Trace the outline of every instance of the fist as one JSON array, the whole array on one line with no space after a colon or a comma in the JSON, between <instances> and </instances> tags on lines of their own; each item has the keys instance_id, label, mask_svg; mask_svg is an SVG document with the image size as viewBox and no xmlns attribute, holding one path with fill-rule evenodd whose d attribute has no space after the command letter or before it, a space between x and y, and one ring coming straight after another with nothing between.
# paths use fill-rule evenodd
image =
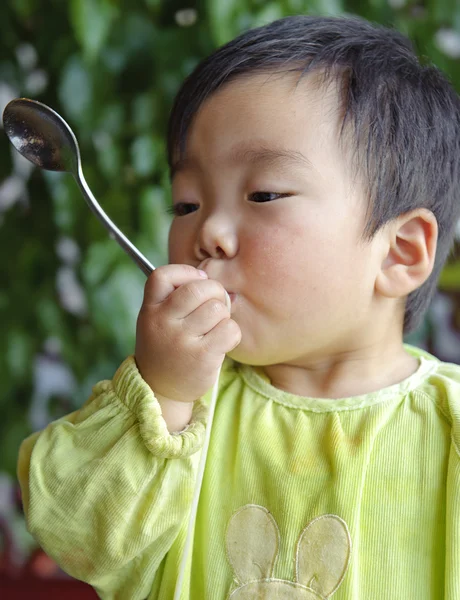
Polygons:
<instances>
[{"instance_id":1,"label":"fist","mask_svg":"<svg viewBox=\"0 0 460 600\"><path fill-rule=\"evenodd\" d=\"M209 279L192 266L172 264L160 267L153 271L146 282L143 301L137 321L135 359L142 377L156 394L165 398L181 402L193 402L205 394L213 385L226 353L235 348L241 342L241 332L237 323L231 319L231 314L226 302L227 295L225 289L219 282Z\"/></svg>"}]
</instances>

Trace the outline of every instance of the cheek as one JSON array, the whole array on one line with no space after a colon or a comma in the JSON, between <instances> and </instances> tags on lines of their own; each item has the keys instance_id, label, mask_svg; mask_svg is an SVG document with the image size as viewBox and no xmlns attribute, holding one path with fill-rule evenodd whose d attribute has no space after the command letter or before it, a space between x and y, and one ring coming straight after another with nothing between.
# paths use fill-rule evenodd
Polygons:
<instances>
[{"instance_id":1,"label":"cheek","mask_svg":"<svg viewBox=\"0 0 460 600\"><path fill-rule=\"evenodd\" d=\"M314 257L310 258L310 245L304 231L294 232L292 228L272 227L269 234L254 232L248 243L248 252L244 263L247 270L248 282L252 278L262 298L268 296L277 304L283 305L292 295L294 289L300 286L305 289L310 278L307 267L314 262Z\"/></svg>"},{"instance_id":2,"label":"cheek","mask_svg":"<svg viewBox=\"0 0 460 600\"><path fill-rule=\"evenodd\" d=\"M168 240L168 260L170 264L187 264L190 251L188 250L190 242L191 234L185 228L181 227L179 221L175 220L171 225Z\"/></svg>"},{"instance_id":3,"label":"cheek","mask_svg":"<svg viewBox=\"0 0 460 600\"><path fill-rule=\"evenodd\" d=\"M262 301L270 299L270 305L274 312L296 311L301 307L321 306L325 308L345 294L361 271L361 258L353 252L353 247L349 240L333 232L319 228L310 231L306 228L291 224L289 228L271 228L270 237L254 234L251 240L250 249L246 263L248 269L247 274L253 281Z\"/></svg>"}]
</instances>

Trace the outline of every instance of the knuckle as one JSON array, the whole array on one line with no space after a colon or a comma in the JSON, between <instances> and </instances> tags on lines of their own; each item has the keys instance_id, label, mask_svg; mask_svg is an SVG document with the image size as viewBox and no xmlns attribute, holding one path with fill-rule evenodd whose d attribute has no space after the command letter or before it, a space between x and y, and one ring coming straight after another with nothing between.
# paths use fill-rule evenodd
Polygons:
<instances>
[{"instance_id":1,"label":"knuckle","mask_svg":"<svg viewBox=\"0 0 460 600\"><path fill-rule=\"evenodd\" d=\"M142 303L137 316L137 325L140 326L144 325L150 322L154 316L154 312L148 304Z\"/></svg>"},{"instance_id":2,"label":"knuckle","mask_svg":"<svg viewBox=\"0 0 460 600\"><path fill-rule=\"evenodd\" d=\"M162 277L166 274L167 274L169 265L161 265L154 269L154 270L150 275L148 279L155 279L161 277Z\"/></svg>"},{"instance_id":3,"label":"knuckle","mask_svg":"<svg viewBox=\"0 0 460 600\"><path fill-rule=\"evenodd\" d=\"M204 299L205 294L203 288L196 282L192 282L184 286L187 291L193 298L201 303Z\"/></svg>"},{"instance_id":4,"label":"knuckle","mask_svg":"<svg viewBox=\"0 0 460 600\"><path fill-rule=\"evenodd\" d=\"M237 323L233 320L231 319L230 318L226 324L228 334L234 342L239 343L241 340L241 330Z\"/></svg>"},{"instance_id":5,"label":"knuckle","mask_svg":"<svg viewBox=\"0 0 460 600\"><path fill-rule=\"evenodd\" d=\"M196 345L192 341L190 337L186 335L176 336L176 338L174 341L174 346L178 349L180 349L184 356L189 360L195 360L197 355L198 349Z\"/></svg>"},{"instance_id":6,"label":"knuckle","mask_svg":"<svg viewBox=\"0 0 460 600\"><path fill-rule=\"evenodd\" d=\"M169 272L167 268L170 265L164 265L159 267L153 272L149 278L153 283L158 282L163 282L168 280L169 278Z\"/></svg>"},{"instance_id":7,"label":"knuckle","mask_svg":"<svg viewBox=\"0 0 460 600\"><path fill-rule=\"evenodd\" d=\"M144 299L153 297L160 288L161 290L162 282L167 280L161 273L157 273L155 270L148 278L144 286Z\"/></svg>"},{"instance_id":8,"label":"knuckle","mask_svg":"<svg viewBox=\"0 0 460 600\"><path fill-rule=\"evenodd\" d=\"M211 315L214 316L218 316L227 313L228 311L224 305L220 301L216 299L211 299L207 304L208 309Z\"/></svg>"},{"instance_id":9,"label":"knuckle","mask_svg":"<svg viewBox=\"0 0 460 600\"><path fill-rule=\"evenodd\" d=\"M195 350L195 355L198 362L205 362L208 357L209 353L212 349L212 343L207 336L204 336L199 344Z\"/></svg>"},{"instance_id":10,"label":"knuckle","mask_svg":"<svg viewBox=\"0 0 460 600\"><path fill-rule=\"evenodd\" d=\"M191 277L197 277L197 269L191 265L180 263L179 264L175 263L165 265L165 266L172 270L173 269L177 273L186 278Z\"/></svg>"},{"instance_id":11,"label":"knuckle","mask_svg":"<svg viewBox=\"0 0 460 600\"><path fill-rule=\"evenodd\" d=\"M185 270L185 272L186 274L191 276L196 277L198 276L198 269L195 267L191 265L183 265Z\"/></svg>"},{"instance_id":12,"label":"knuckle","mask_svg":"<svg viewBox=\"0 0 460 600\"><path fill-rule=\"evenodd\" d=\"M144 287L144 294L150 290L152 290L154 288L155 284L155 279L156 271L154 271L147 279L145 282Z\"/></svg>"}]
</instances>

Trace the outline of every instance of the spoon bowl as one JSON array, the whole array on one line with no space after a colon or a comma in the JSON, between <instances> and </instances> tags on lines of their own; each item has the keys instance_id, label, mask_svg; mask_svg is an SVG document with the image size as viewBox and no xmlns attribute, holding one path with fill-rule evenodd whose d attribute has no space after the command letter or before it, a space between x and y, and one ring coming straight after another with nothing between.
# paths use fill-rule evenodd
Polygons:
<instances>
[{"instance_id":1,"label":"spoon bowl","mask_svg":"<svg viewBox=\"0 0 460 600\"><path fill-rule=\"evenodd\" d=\"M5 132L11 142L17 151L32 163L42 169L72 173L89 207L107 229L111 238L115 240L147 276L154 270L153 266L145 257L124 235L109 218L97 202L87 184L82 171L79 147L76 137L70 127L60 115L49 107L37 101L24 98L17 98L8 103L3 112L3 121Z\"/></svg>"},{"instance_id":2,"label":"spoon bowl","mask_svg":"<svg viewBox=\"0 0 460 600\"><path fill-rule=\"evenodd\" d=\"M80 156L78 145L75 136L66 122L52 109L36 101L25 99L15 99L7 105L4 111L3 118L5 132L16 150L26 158L40 168L53 171L60 171L73 172L77 167Z\"/></svg>"}]
</instances>

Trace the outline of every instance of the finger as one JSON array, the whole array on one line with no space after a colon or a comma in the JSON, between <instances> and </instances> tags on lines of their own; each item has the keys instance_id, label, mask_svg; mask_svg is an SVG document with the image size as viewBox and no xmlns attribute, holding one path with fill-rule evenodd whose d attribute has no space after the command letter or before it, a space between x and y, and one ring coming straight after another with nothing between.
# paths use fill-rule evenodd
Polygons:
<instances>
[{"instance_id":1,"label":"finger","mask_svg":"<svg viewBox=\"0 0 460 600\"><path fill-rule=\"evenodd\" d=\"M209 279L207 280L194 280L181 286L172 292L165 303L167 314L170 318L182 319L186 318L198 308L210 300L220 301L227 312L227 317L231 315L226 304L227 293L221 284L215 280Z\"/></svg>"},{"instance_id":2,"label":"finger","mask_svg":"<svg viewBox=\"0 0 460 600\"><path fill-rule=\"evenodd\" d=\"M181 286L194 280L206 280L207 275L203 272L190 265L180 264L171 264L158 267L149 277L145 285L144 292L144 304L157 304L162 302L176 289Z\"/></svg>"},{"instance_id":3,"label":"finger","mask_svg":"<svg viewBox=\"0 0 460 600\"><path fill-rule=\"evenodd\" d=\"M233 319L226 319L219 322L210 332L203 336L203 340L206 344L209 350L214 353L225 354L234 349L241 341L241 330L238 324Z\"/></svg>"},{"instance_id":4,"label":"finger","mask_svg":"<svg viewBox=\"0 0 460 600\"><path fill-rule=\"evenodd\" d=\"M201 337L208 333L221 321L225 319L229 319L230 314L228 308L219 300L215 298L211 298L183 319L183 330L188 334L197 337Z\"/></svg>"}]
</instances>

